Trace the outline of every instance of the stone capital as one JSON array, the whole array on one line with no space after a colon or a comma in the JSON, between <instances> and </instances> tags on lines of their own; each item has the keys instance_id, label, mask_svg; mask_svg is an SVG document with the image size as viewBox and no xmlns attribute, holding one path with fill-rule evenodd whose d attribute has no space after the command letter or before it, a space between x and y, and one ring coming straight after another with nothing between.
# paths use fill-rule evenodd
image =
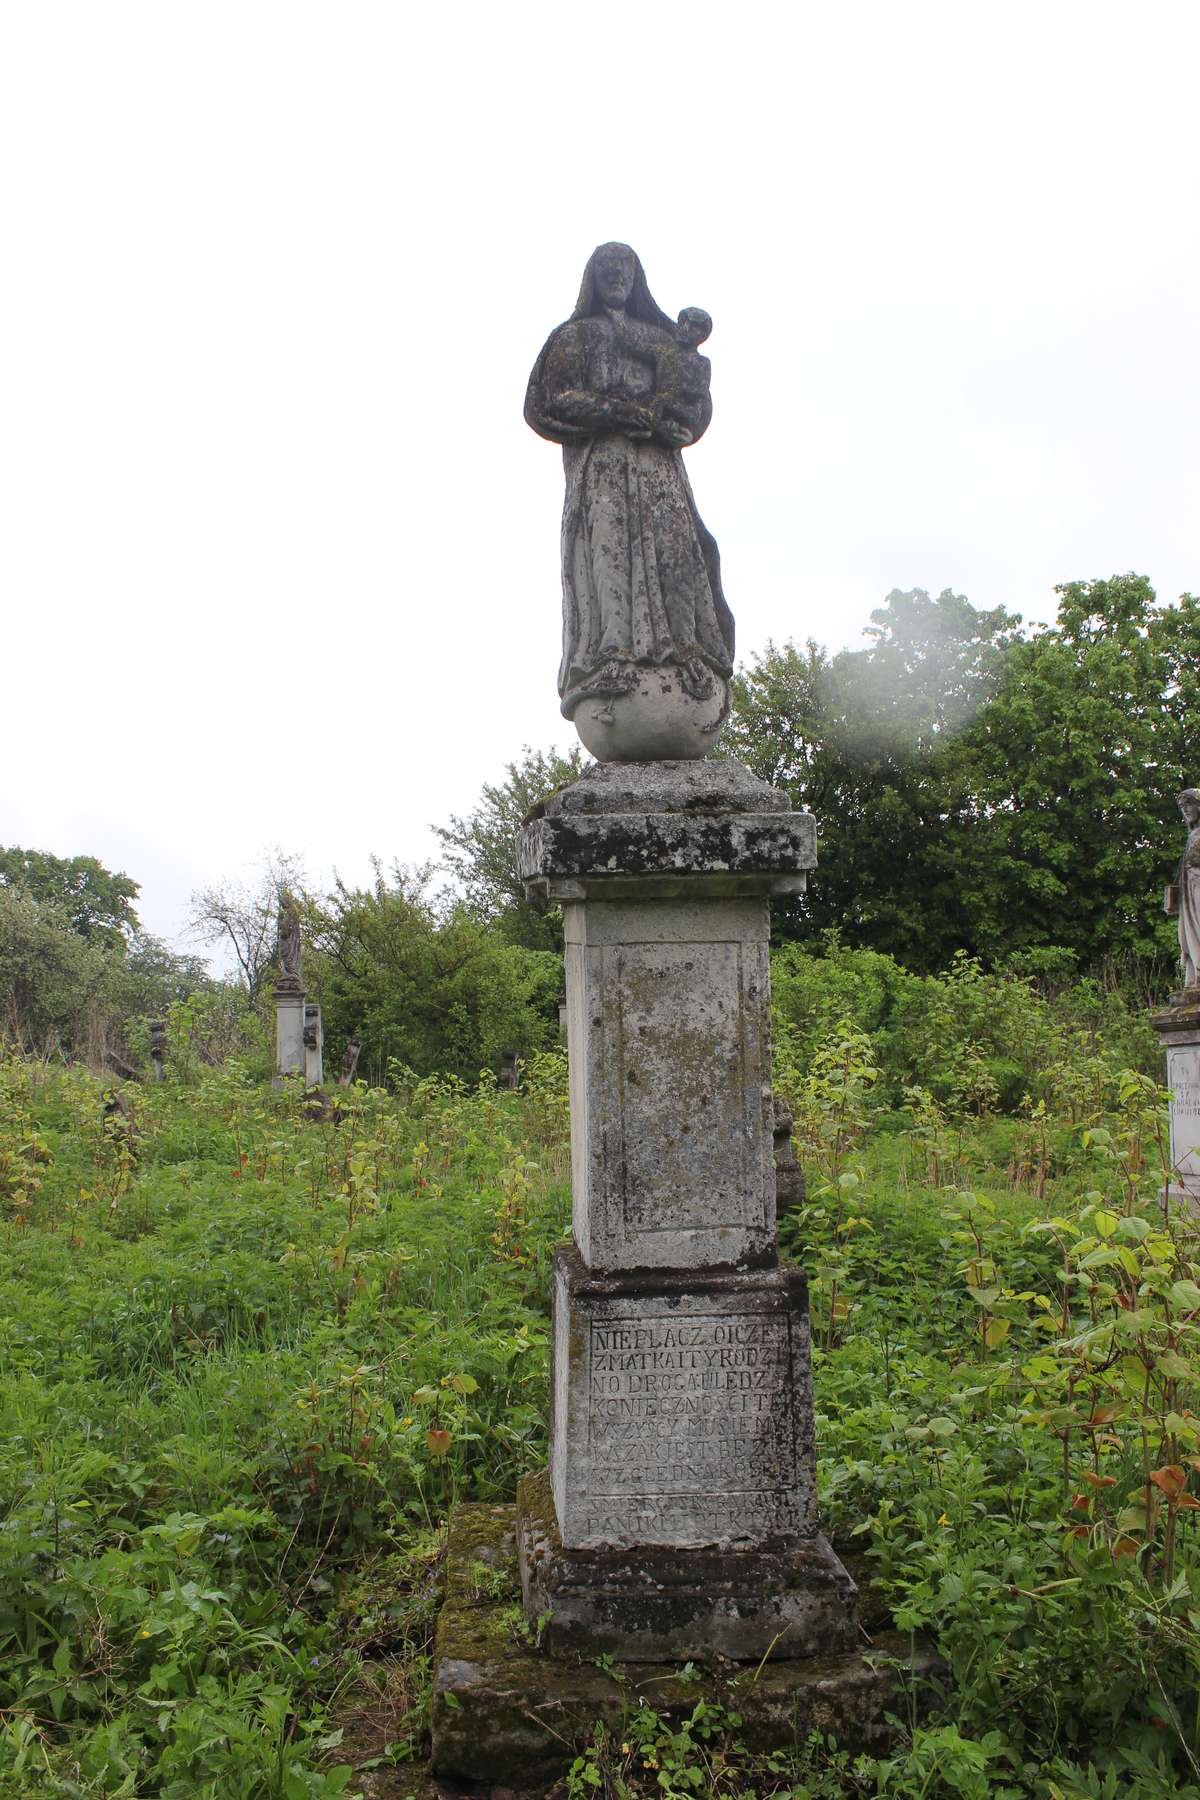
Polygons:
<instances>
[{"instance_id":1,"label":"stone capital","mask_svg":"<svg viewBox=\"0 0 1200 1800\"><path fill-rule=\"evenodd\" d=\"M600 764L535 808L521 833L518 846L519 871L531 896L559 902L594 897L672 898L682 893L739 896L803 891L807 872L816 865L816 821L810 813L791 811L787 798L734 761Z\"/></svg>"}]
</instances>

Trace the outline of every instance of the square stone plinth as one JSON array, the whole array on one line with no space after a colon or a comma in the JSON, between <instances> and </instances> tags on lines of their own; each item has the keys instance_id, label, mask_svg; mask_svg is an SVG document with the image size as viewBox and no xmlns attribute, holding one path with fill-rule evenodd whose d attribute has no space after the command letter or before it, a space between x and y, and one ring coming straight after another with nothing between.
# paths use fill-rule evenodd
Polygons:
<instances>
[{"instance_id":1,"label":"square stone plinth","mask_svg":"<svg viewBox=\"0 0 1200 1800\"><path fill-rule=\"evenodd\" d=\"M1189 992L1164 1011L1152 1016L1151 1022L1158 1035L1165 1054L1167 1087L1171 1090L1170 1113L1171 1197L1194 1205L1200 1198L1200 1003Z\"/></svg>"},{"instance_id":2,"label":"square stone plinth","mask_svg":"<svg viewBox=\"0 0 1200 1800\"><path fill-rule=\"evenodd\" d=\"M607 1654L621 1661L709 1659L755 1660L842 1653L856 1645L856 1586L823 1537L817 1534L792 1549L768 1551L663 1548L564 1550L559 1534L548 1472L524 1478L518 1489L518 1553L526 1618L540 1623L543 1645L552 1652L575 1652L590 1657Z\"/></svg>"},{"instance_id":3,"label":"square stone plinth","mask_svg":"<svg viewBox=\"0 0 1200 1800\"><path fill-rule=\"evenodd\" d=\"M797 1549L816 1535L809 1329L805 1276L792 1265L751 1273L707 1272L602 1274L588 1269L573 1246L556 1251L552 1351L551 1476L557 1531L567 1550L658 1546L674 1549L777 1550Z\"/></svg>"},{"instance_id":4,"label":"square stone plinth","mask_svg":"<svg viewBox=\"0 0 1200 1800\"><path fill-rule=\"evenodd\" d=\"M755 1752L801 1747L813 1729L832 1734L848 1748L882 1750L893 1736L888 1715L907 1714L944 1667L930 1649L883 1627L843 1654L709 1668L696 1679L680 1680L678 1663L648 1662L610 1673L575 1655L549 1655L521 1616L512 1507L475 1504L455 1507L449 1525L445 1598L435 1639L432 1705L433 1768L438 1777L466 1783L502 1783L524 1793L543 1795L590 1739L598 1721L619 1734L631 1708L643 1700L676 1727L691 1715L699 1699L739 1714L738 1738Z\"/></svg>"}]
</instances>

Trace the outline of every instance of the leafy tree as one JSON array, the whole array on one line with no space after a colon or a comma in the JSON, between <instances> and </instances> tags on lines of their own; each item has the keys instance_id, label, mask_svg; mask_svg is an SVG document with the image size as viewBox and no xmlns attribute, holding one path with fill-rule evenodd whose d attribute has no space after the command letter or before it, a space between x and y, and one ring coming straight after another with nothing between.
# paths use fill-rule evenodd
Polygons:
<instances>
[{"instance_id":1,"label":"leafy tree","mask_svg":"<svg viewBox=\"0 0 1200 1800\"><path fill-rule=\"evenodd\" d=\"M565 753L535 751L526 745L519 759L506 765L504 782L483 785L478 806L464 818L452 814L448 827L434 827L446 850L445 865L461 885L469 908L479 919L497 924L506 940L534 949L558 949L562 937L556 916L548 916L527 903L517 868L516 841L520 826L532 807L555 789L578 778L587 760L578 746Z\"/></svg>"},{"instance_id":2,"label":"leafy tree","mask_svg":"<svg viewBox=\"0 0 1200 1800\"><path fill-rule=\"evenodd\" d=\"M982 612L954 594L893 593L874 619L871 647L830 658L816 646L769 648L737 681L730 748L818 815L820 859L808 895L781 915L785 935L839 927L848 943L887 952L913 970L937 970L961 949L993 966L1059 951L1085 965L1150 958L1165 973L1174 956L1173 930L1161 917L1161 889L1180 852L1176 792L1200 773L1188 767L1188 725L1200 701L1200 602L1185 595L1177 606L1160 605L1144 576L1063 585L1056 625L1025 637L1003 607Z\"/></svg>"},{"instance_id":3,"label":"leafy tree","mask_svg":"<svg viewBox=\"0 0 1200 1800\"><path fill-rule=\"evenodd\" d=\"M82 938L112 945L123 943L140 925L132 904L141 888L124 873L113 874L93 857L80 855L65 860L48 852L11 847L0 849L0 887L23 890L37 903L50 903L59 908L73 930Z\"/></svg>"},{"instance_id":4,"label":"leafy tree","mask_svg":"<svg viewBox=\"0 0 1200 1800\"><path fill-rule=\"evenodd\" d=\"M913 968L940 968L964 942L968 928L960 898L962 835L974 812L970 770L958 747L964 730L996 691L1006 656L1015 640L1020 619L1000 608L985 613L948 590L934 599L922 590L894 591L872 616L871 647L830 657L815 644L772 646L734 681L734 713L726 745L761 776L788 790L797 804L810 807L818 817L820 863L804 899L778 910L783 936L836 927L853 943L886 951Z\"/></svg>"},{"instance_id":5,"label":"leafy tree","mask_svg":"<svg viewBox=\"0 0 1200 1800\"><path fill-rule=\"evenodd\" d=\"M1160 605L1146 577L1131 575L1062 585L1056 626L1013 648L995 696L966 739L977 800L964 898L982 954L993 957L1044 944L1066 944L1091 966L1107 960L1158 959L1168 971L1176 956L1175 930L1161 915L1161 894L1183 843L1176 793L1197 779L1192 743L1200 693L1200 602L1185 594L1177 606Z\"/></svg>"},{"instance_id":6,"label":"leafy tree","mask_svg":"<svg viewBox=\"0 0 1200 1800\"><path fill-rule=\"evenodd\" d=\"M25 886L0 886L0 1037L42 1055L55 1052L101 1064L109 1050L125 1059L131 1048L145 1049L145 1020L200 988L213 986L200 959L177 956L154 938L136 937L127 949L122 938L113 944L98 935L82 936L66 911L57 901L36 901Z\"/></svg>"},{"instance_id":7,"label":"leafy tree","mask_svg":"<svg viewBox=\"0 0 1200 1800\"><path fill-rule=\"evenodd\" d=\"M193 893L187 927L190 934L201 943L223 945L230 953L251 1005L256 1001L275 963L279 900L286 891L303 889L303 873L299 857L276 849L268 855L258 881L253 885L227 880Z\"/></svg>"},{"instance_id":8,"label":"leafy tree","mask_svg":"<svg viewBox=\"0 0 1200 1800\"><path fill-rule=\"evenodd\" d=\"M3 884L0 891L0 1033L19 1047L41 1053L70 1044L87 1007L103 985L106 959L103 945L80 935L66 911L54 901L37 901L25 886Z\"/></svg>"},{"instance_id":9,"label":"leafy tree","mask_svg":"<svg viewBox=\"0 0 1200 1800\"><path fill-rule=\"evenodd\" d=\"M561 963L558 956L509 943L460 903L428 892L430 871L394 867L388 877L377 864L374 886L354 891L341 884L322 908L313 910L315 945L306 970L309 988L321 1004L330 1057L336 1057L350 1035L358 1035L364 1046L359 1070L370 1079L382 1080L392 1058L422 1073L451 1072L473 1081L483 1067L498 1069L505 1050L514 1049L526 1056L551 1043L556 1035Z\"/></svg>"}]
</instances>

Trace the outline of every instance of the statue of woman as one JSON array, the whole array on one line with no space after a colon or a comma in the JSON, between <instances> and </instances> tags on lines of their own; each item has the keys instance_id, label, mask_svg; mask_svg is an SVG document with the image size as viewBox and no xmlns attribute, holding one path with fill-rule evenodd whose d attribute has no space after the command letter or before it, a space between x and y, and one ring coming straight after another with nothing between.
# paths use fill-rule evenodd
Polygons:
<instances>
[{"instance_id":1,"label":"statue of woman","mask_svg":"<svg viewBox=\"0 0 1200 1800\"><path fill-rule=\"evenodd\" d=\"M575 312L551 335L530 374L524 415L535 432L563 446L566 487L562 531L563 651L559 685L563 715L573 720L584 744L603 761L704 756L728 713L728 682L733 668L734 624L722 592L718 548L699 517L680 451L702 435L711 418L706 359L698 357L691 321L678 327L656 306L637 255L624 243L598 246L587 263ZM680 357L696 359L689 390L700 397L690 428L679 416L677 394L656 396L656 371L680 368Z\"/></svg>"},{"instance_id":2,"label":"statue of woman","mask_svg":"<svg viewBox=\"0 0 1200 1800\"><path fill-rule=\"evenodd\" d=\"M1167 893L1167 912L1177 914L1182 971L1185 988L1200 988L1200 789L1189 788L1178 795L1178 802L1189 829L1175 884Z\"/></svg>"},{"instance_id":3,"label":"statue of woman","mask_svg":"<svg viewBox=\"0 0 1200 1800\"><path fill-rule=\"evenodd\" d=\"M291 894L281 894L278 922L277 954L281 975L284 979L298 981L300 976L301 954L301 931L299 910Z\"/></svg>"}]
</instances>

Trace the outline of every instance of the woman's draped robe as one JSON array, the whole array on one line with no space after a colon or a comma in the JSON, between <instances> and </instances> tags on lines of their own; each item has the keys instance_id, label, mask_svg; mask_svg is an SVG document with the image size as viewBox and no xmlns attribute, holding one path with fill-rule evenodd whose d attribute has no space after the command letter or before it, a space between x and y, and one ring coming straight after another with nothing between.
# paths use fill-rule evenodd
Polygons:
<instances>
[{"instance_id":1,"label":"woman's draped robe","mask_svg":"<svg viewBox=\"0 0 1200 1800\"><path fill-rule=\"evenodd\" d=\"M653 404L653 365L617 349L611 324L601 316L560 325L547 343L530 378L525 417L538 433L563 444L566 485L562 530L563 654L558 681L563 711L569 718L582 697L624 692L635 683L637 667L676 664L685 690L701 699L711 692L713 674L725 680L733 673L734 621L722 593L718 547L699 517L680 451L603 419L606 398Z\"/></svg>"}]
</instances>

